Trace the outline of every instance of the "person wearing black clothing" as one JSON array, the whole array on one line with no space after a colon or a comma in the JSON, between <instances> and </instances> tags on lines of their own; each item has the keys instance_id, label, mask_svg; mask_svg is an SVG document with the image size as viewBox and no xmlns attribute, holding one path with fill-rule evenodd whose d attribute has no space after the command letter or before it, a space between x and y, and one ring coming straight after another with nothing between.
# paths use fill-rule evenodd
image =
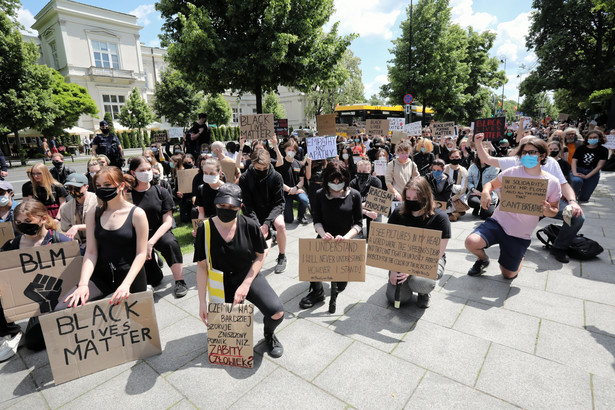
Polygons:
<instances>
[{"instance_id":1,"label":"person wearing black clothing","mask_svg":"<svg viewBox=\"0 0 615 410\"><path fill-rule=\"evenodd\" d=\"M207 158L202 163L202 171L201 183L196 190L195 204L198 208L198 218L201 219L212 217L216 215L214 200L220 186L221 186L225 183L223 175L221 171L221 166L218 160L213 158Z\"/></svg>"},{"instance_id":2,"label":"person wearing black clothing","mask_svg":"<svg viewBox=\"0 0 615 410\"><path fill-rule=\"evenodd\" d=\"M279 252L275 269L275 273L285 272L287 261L285 254L287 238L283 212L285 207L284 184L282 177L271 164L270 154L265 149L257 149L252 156L252 163L246 172L239 178L239 185L242 189L243 201L243 214L257 222L267 242L268 247L265 251L265 259L272 242L272 233L271 229L275 227Z\"/></svg>"},{"instance_id":3,"label":"person wearing black clothing","mask_svg":"<svg viewBox=\"0 0 615 410\"><path fill-rule=\"evenodd\" d=\"M423 176L427 175L430 171L431 165L435 159L434 150L434 145L430 139L422 138L418 140L416 147L416 151L412 158L418 170L419 175Z\"/></svg>"},{"instance_id":4,"label":"person wearing black clothing","mask_svg":"<svg viewBox=\"0 0 615 410\"><path fill-rule=\"evenodd\" d=\"M349 186L350 180L350 175L344 163L338 160L334 160L328 163L323 174L323 188L317 192L315 202L312 207L312 212L314 227L319 237L326 241L341 241L351 239L362 232L362 209L361 194ZM310 292L298 303L302 309L310 308L316 303L324 301L325 297L322 282L310 282ZM347 287L347 282L331 282L331 297L329 307L329 313L335 313L337 293L342 291Z\"/></svg>"},{"instance_id":5,"label":"person wearing black clothing","mask_svg":"<svg viewBox=\"0 0 615 410\"><path fill-rule=\"evenodd\" d=\"M417 306L424 309L430 306L430 293L435 287L436 283L443 275L446 262L445 252L449 238L451 238L451 231L450 222L445 212L439 209L435 205L431 190L428 183L424 177L418 177L410 181L403 190L404 201L401 207L395 210L388 220L388 224L393 224L433 230L438 230L442 232L438 267L436 280L415 276L393 271L389 272L386 294L388 300L391 304L395 303L395 291L397 286L401 286L400 293L400 304L410 303L413 291L417 293Z\"/></svg>"},{"instance_id":6,"label":"person wearing black clothing","mask_svg":"<svg viewBox=\"0 0 615 410\"><path fill-rule=\"evenodd\" d=\"M277 159L275 170L282 175L284 183L283 189L285 194L285 200L284 219L287 224L293 222L293 204L296 199L298 202L298 207L297 220L302 224L308 223L305 213L309 203L309 199L303 188L305 177L303 164L294 158L299 148L293 139L284 144L284 155L281 154L277 144L277 138L274 136L272 140L276 151Z\"/></svg>"},{"instance_id":7,"label":"person wearing black clothing","mask_svg":"<svg viewBox=\"0 0 615 410\"><path fill-rule=\"evenodd\" d=\"M557 141L553 141L548 143L549 155L555 159L558 163L564 176L569 184L572 184L570 174L571 176L571 167L569 163L565 159L561 158L561 144Z\"/></svg>"},{"instance_id":8,"label":"person wearing black clothing","mask_svg":"<svg viewBox=\"0 0 615 410\"><path fill-rule=\"evenodd\" d=\"M382 182L378 177L370 175L371 169L371 163L367 160L361 160L357 165L357 173L355 178L351 180L350 187L360 192L362 205L364 204L367 198L371 186L382 190ZM364 220L366 218L366 231L365 238L368 239L370 226L371 221L375 221L380 222L381 216L377 213L363 208L362 211Z\"/></svg>"},{"instance_id":9,"label":"person wearing black clothing","mask_svg":"<svg viewBox=\"0 0 615 410\"><path fill-rule=\"evenodd\" d=\"M149 230L147 246L147 259L152 259L152 250L155 249L160 252L169 266L175 280L174 293L176 298L184 297L188 290L183 277L183 259L179 243L171 231L173 220L172 211L174 207L173 199L169 196L167 191L156 185L152 186L150 182L154 179L150 164L144 156L137 156L130 159L129 170L132 177L136 179L132 192L133 203L145 211L148 221ZM148 282L153 286L157 285L155 278L148 277Z\"/></svg>"},{"instance_id":10,"label":"person wearing black clothing","mask_svg":"<svg viewBox=\"0 0 615 410\"><path fill-rule=\"evenodd\" d=\"M323 172L326 167L327 161L326 159L318 160L313 160L308 156L306 156L305 178L308 182L308 196L310 207L311 207L315 200L316 192L321 189L323 184L322 177Z\"/></svg>"},{"instance_id":11,"label":"person wearing black clothing","mask_svg":"<svg viewBox=\"0 0 615 410\"><path fill-rule=\"evenodd\" d=\"M353 179L357 172L357 167L354 161L353 155L352 148L345 146L340 151L339 156L339 160L343 161L348 169L351 179Z\"/></svg>"},{"instance_id":12,"label":"person wearing black clothing","mask_svg":"<svg viewBox=\"0 0 615 410\"><path fill-rule=\"evenodd\" d=\"M61 184L65 184L67 176L71 174L77 172L73 169L65 166L64 161L64 157L61 153L56 153L51 156L53 166L50 170L52 177Z\"/></svg>"},{"instance_id":13,"label":"person wearing black clothing","mask_svg":"<svg viewBox=\"0 0 615 410\"><path fill-rule=\"evenodd\" d=\"M90 192L94 193L95 191L95 187L93 182L93 178L96 174L98 172L101 170L101 166L96 158L95 158L88 160L87 167L87 171L85 174L88 180L88 192Z\"/></svg>"},{"instance_id":14,"label":"person wearing black clothing","mask_svg":"<svg viewBox=\"0 0 615 410\"><path fill-rule=\"evenodd\" d=\"M190 130L187 131L184 143L184 152L192 154L196 159L201 153L201 148L202 144L210 144L211 136L211 130L207 123L207 115L203 113L198 115L198 121L194 123Z\"/></svg>"},{"instance_id":15,"label":"person wearing black clothing","mask_svg":"<svg viewBox=\"0 0 615 410\"><path fill-rule=\"evenodd\" d=\"M124 155L121 143L118 137L114 134L110 132L109 124L104 120L99 123L102 134L97 134L92 142L92 151L99 155L105 155L109 160L109 165L121 168L124 164Z\"/></svg>"},{"instance_id":16,"label":"person wearing black clothing","mask_svg":"<svg viewBox=\"0 0 615 410\"><path fill-rule=\"evenodd\" d=\"M0 180L4 180L8 175L8 167L3 153L1 149L0 150Z\"/></svg>"},{"instance_id":17,"label":"person wearing black clothing","mask_svg":"<svg viewBox=\"0 0 615 410\"><path fill-rule=\"evenodd\" d=\"M455 211L455 210L452 204L453 184L449 179L449 175L444 172L445 162L441 159L436 159L432 164L430 173L425 176L425 177L431 188L435 201L446 203L446 208L442 209L445 212L450 214Z\"/></svg>"},{"instance_id":18,"label":"person wearing black clothing","mask_svg":"<svg viewBox=\"0 0 615 410\"><path fill-rule=\"evenodd\" d=\"M572 185L579 201L588 201L598 184L600 177L600 171L606 162L609 154L608 149L602 146L606 142L606 138L602 132L598 130L593 130L584 136L584 143L577 148L573 156L571 165L572 173Z\"/></svg>"},{"instance_id":19,"label":"person wearing black clothing","mask_svg":"<svg viewBox=\"0 0 615 410\"><path fill-rule=\"evenodd\" d=\"M473 209L472 215L477 216L484 220L488 219L493 213L498 200L497 192L491 192L491 201L487 209L482 208L480 202L483 186L497 177L499 169L482 162L478 156L476 156L473 163L468 170L468 177L466 201L467 205Z\"/></svg>"},{"instance_id":20,"label":"person wearing black clothing","mask_svg":"<svg viewBox=\"0 0 615 410\"><path fill-rule=\"evenodd\" d=\"M41 163L37 163L30 168L27 172L30 181L26 182L22 187L22 198L34 198L39 200L46 206L49 213L52 217L58 220L60 219L59 210L66 202L67 192L63 185L58 182L54 179L46 166Z\"/></svg>"},{"instance_id":21,"label":"person wearing black clothing","mask_svg":"<svg viewBox=\"0 0 615 410\"><path fill-rule=\"evenodd\" d=\"M223 273L223 297L210 295L210 301L240 304L247 300L255 305L264 316L264 336L269 355L275 358L281 357L284 350L274 332L284 319L284 309L283 304L260 271L264 261L264 252L267 245L258 224L252 219L239 214L242 203L242 192L240 187L234 184L227 183L219 188L215 201L217 216L210 218L199 226L195 243L194 261L197 265L197 282L199 303L199 314L204 323L207 324L208 301L207 292L210 281L209 268Z\"/></svg>"}]
</instances>

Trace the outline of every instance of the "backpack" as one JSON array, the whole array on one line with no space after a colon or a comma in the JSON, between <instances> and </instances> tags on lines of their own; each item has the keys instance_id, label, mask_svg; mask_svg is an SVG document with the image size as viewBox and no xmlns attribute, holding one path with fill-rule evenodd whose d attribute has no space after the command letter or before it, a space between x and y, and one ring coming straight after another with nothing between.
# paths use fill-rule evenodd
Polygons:
<instances>
[{"instance_id":1,"label":"backpack","mask_svg":"<svg viewBox=\"0 0 615 410\"><path fill-rule=\"evenodd\" d=\"M592 259L604 251L603 247L597 242L582 235L577 235L572 241L567 252L570 257L581 260L585 260ZM560 231L561 227L555 224L551 224L537 231L536 234L538 239L544 244L546 249L550 249ZM542 235L546 237L544 239Z\"/></svg>"}]
</instances>

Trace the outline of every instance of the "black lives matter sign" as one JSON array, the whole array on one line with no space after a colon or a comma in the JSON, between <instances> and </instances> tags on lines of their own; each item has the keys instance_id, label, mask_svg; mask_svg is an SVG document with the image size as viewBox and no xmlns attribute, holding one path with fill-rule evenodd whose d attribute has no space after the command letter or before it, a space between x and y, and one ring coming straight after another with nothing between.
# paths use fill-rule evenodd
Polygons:
<instances>
[{"instance_id":1,"label":"black lives matter sign","mask_svg":"<svg viewBox=\"0 0 615 410\"><path fill-rule=\"evenodd\" d=\"M504 138L504 136L506 129L506 122L505 117L496 117L494 118L489 118L479 119L475 121L474 134L483 133L485 141L498 141Z\"/></svg>"}]
</instances>

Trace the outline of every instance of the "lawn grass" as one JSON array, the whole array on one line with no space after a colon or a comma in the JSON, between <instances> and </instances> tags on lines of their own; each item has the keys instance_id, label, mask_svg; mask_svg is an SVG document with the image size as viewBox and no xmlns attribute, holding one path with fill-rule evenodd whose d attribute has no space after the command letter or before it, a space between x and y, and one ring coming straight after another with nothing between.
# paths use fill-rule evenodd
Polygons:
<instances>
[{"instance_id":1,"label":"lawn grass","mask_svg":"<svg viewBox=\"0 0 615 410\"><path fill-rule=\"evenodd\" d=\"M179 242L182 254L183 255L194 252L194 239L195 239L192 235L192 223L181 223L179 220L179 212L174 212L173 216L176 222L176 228L173 229L173 232L178 241Z\"/></svg>"}]
</instances>

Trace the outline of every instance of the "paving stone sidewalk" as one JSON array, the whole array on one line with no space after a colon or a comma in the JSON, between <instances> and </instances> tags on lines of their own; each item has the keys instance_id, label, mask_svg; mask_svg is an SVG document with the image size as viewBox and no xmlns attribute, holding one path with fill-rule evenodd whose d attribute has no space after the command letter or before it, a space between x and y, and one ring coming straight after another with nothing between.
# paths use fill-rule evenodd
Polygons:
<instances>
[{"instance_id":1,"label":"paving stone sidewalk","mask_svg":"<svg viewBox=\"0 0 615 410\"><path fill-rule=\"evenodd\" d=\"M288 243L288 269L282 275L273 273L277 249L273 248L262 271L285 304L286 315L277 335L286 348L283 358L271 359L258 345L254 369L227 368L208 364L205 326L199 319L193 255L186 255L185 278L191 289L185 298L173 299L169 268L163 283L155 292L157 318L163 346L162 355L129 363L55 386L46 352L33 352L22 346L17 356L0 365L0 408L143 408L152 409L179 408L233 408L344 409L350 407L366 409L429 408L502 408L615 409L615 184L615 173L602 173L601 182L589 203L582 205L587 219L581 233L600 242L605 250L597 260L562 264L553 259L534 238L521 273L514 281L503 280L496 263L490 265L485 275L476 278L465 275L475 260L464 248L464 238L481 222L468 214L452 225L452 238L448 244L446 273L432 294L432 306L424 311L413 306L397 310L386 303L386 271L367 266L366 283L351 283L338 299L338 313L329 315L327 303L308 310L299 310L298 302L307 292L308 285L298 281L298 238L315 236L312 226L291 225ZM255 343L262 339L262 314L256 314ZM486 253L495 258L498 249L491 249ZM554 221L542 220L539 228Z\"/></svg>"}]
</instances>

